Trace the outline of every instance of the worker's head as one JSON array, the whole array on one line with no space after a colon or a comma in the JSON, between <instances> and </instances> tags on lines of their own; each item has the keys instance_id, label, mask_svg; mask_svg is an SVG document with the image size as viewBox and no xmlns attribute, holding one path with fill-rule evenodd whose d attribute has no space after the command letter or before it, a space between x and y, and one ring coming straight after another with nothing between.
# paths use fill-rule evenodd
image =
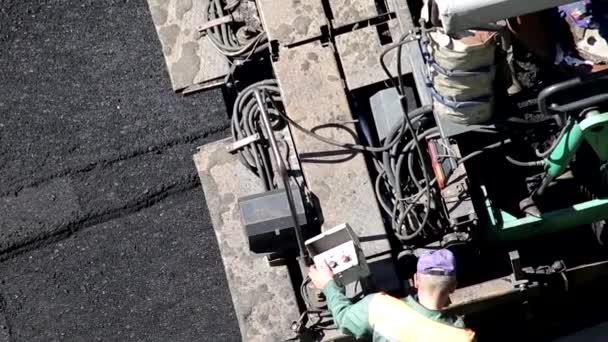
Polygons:
<instances>
[{"instance_id":1,"label":"worker's head","mask_svg":"<svg viewBox=\"0 0 608 342\"><path fill-rule=\"evenodd\" d=\"M442 249L423 254L419 259L417 265L417 272L414 277L414 283L418 290L418 294L419 298L423 297L436 303L434 306L442 307L449 304L449 294L453 292L456 288L456 265L454 256L452 252L446 249Z\"/></svg>"}]
</instances>

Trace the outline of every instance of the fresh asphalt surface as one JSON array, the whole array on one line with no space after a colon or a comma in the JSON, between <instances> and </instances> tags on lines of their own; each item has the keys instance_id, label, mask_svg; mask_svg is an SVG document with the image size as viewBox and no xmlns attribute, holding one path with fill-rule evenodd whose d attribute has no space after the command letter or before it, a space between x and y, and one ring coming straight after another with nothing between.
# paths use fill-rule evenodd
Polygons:
<instances>
[{"instance_id":1,"label":"fresh asphalt surface","mask_svg":"<svg viewBox=\"0 0 608 342\"><path fill-rule=\"evenodd\" d=\"M226 112L221 93L217 91L184 98L173 93L146 2L142 0L60 0L34 1L0 0L0 341L95 341L230 341L240 339L222 264L201 189L191 157L197 146L227 136Z\"/></svg>"},{"instance_id":2,"label":"fresh asphalt surface","mask_svg":"<svg viewBox=\"0 0 608 342\"><path fill-rule=\"evenodd\" d=\"M219 253L192 158L196 146L228 136L225 105L219 90L184 98L173 94L151 18L145 0L56 0L36 1L0 0L0 341L236 341L240 339ZM554 303L554 315L565 316L569 325L582 316L598 298L593 295L568 307L561 300ZM526 313L505 313L503 321L487 328L503 338L522 329L507 322ZM601 340L595 327L585 336L563 341ZM559 326L538 326L545 333L558 330ZM604 324L598 331L605 336L608 329Z\"/></svg>"}]
</instances>

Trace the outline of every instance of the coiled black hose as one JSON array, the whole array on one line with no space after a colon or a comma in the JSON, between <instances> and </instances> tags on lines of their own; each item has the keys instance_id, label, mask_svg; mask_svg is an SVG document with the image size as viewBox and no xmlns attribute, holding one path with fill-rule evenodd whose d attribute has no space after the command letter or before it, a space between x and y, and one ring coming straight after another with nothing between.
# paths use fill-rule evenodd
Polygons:
<instances>
[{"instance_id":1,"label":"coiled black hose","mask_svg":"<svg viewBox=\"0 0 608 342\"><path fill-rule=\"evenodd\" d=\"M268 40L266 34L262 31L244 42L240 41L237 36L237 25L243 25L233 21L226 23L221 23L217 25L209 27L204 31L210 40L220 53L231 59L236 59L247 60L253 55L260 52L268 50ZM240 5L241 0L231 1L228 3L222 0L209 0L203 14L203 20L206 22L233 15Z\"/></svg>"},{"instance_id":2,"label":"coiled black hose","mask_svg":"<svg viewBox=\"0 0 608 342\"><path fill-rule=\"evenodd\" d=\"M233 113L231 120L231 130L234 142L258 133L263 134L262 124L260 120L260 110L254 96L254 90L260 90L266 93L268 98L267 109L271 119L273 127L279 127L281 119L279 118L280 108L277 108L281 100L278 86L274 80L265 80L251 85L238 94L234 104ZM269 151L267 146L263 143L263 139L259 140L246 146L238 152L239 159L246 167L262 180L265 190L270 190L276 188Z\"/></svg>"}]
</instances>

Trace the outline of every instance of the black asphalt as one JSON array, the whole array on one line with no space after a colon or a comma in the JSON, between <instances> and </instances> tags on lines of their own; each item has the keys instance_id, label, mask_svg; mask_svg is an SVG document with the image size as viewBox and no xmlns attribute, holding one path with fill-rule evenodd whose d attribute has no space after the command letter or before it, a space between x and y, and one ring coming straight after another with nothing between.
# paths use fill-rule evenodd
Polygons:
<instances>
[{"instance_id":1,"label":"black asphalt","mask_svg":"<svg viewBox=\"0 0 608 342\"><path fill-rule=\"evenodd\" d=\"M192 158L196 146L227 136L226 111L220 91L183 98L173 93L146 2L123 0L64 0L32 1L0 0L0 341L90 341L94 340L151 341L238 340L238 330L219 253Z\"/></svg>"}]
</instances>

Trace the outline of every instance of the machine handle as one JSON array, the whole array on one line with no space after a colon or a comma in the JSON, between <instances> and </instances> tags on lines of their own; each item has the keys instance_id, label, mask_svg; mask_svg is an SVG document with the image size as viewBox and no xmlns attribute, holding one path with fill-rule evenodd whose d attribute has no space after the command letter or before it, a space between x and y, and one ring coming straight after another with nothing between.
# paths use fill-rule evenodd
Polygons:
<instances>
[{"instance_id":1,"label":"machine handle","mask_svg":"<svg viewBox=\"0 0 608 342\"><path fill-rule=\"evenodd\" d=\"M572 79L549 86L540 92L538 96L538 103L539 109L544 115L549 116L556 112L569 113L582 110L601 103L608 101L608 93L596 93L578 100L564 104L551 103L549 106L549 101L557 95L561 93L583 85L589 85L595 82L608 81L608 69L597 72ZM600 86L596 89L602 90Z\"/></svg>"},{"instance_id":2,"label":"machine handle","mask_svg":"<svg viewBox=\"0 0 608 342\"><path fill-rule=\"evenodd\" d=\"M309 261L307 257L301 227L298 221L295 204L293 198L293 194L291 190L287 168L279 150L277 144L266 108L266 104L262 97L260 90L254 90L254 95L260 110L262 122L268 137L275 161L277 166L277 170L280 175L284 185L293 222L301 262L307 266Z\"/></svg>"},{"instance_id":3,"label":"machine handle","mask_svg":"<svg viewBox=\"0 0 608 342\"><path fill-rule=\"evenodd\" d=\"M562 105L555 105L551 107L552 110L560 112L569 113L576 111L580 111L582 110L602 103L608 101L608 93L601 94L595 95L579 100Z\"/></svg>"}]
</instances>

